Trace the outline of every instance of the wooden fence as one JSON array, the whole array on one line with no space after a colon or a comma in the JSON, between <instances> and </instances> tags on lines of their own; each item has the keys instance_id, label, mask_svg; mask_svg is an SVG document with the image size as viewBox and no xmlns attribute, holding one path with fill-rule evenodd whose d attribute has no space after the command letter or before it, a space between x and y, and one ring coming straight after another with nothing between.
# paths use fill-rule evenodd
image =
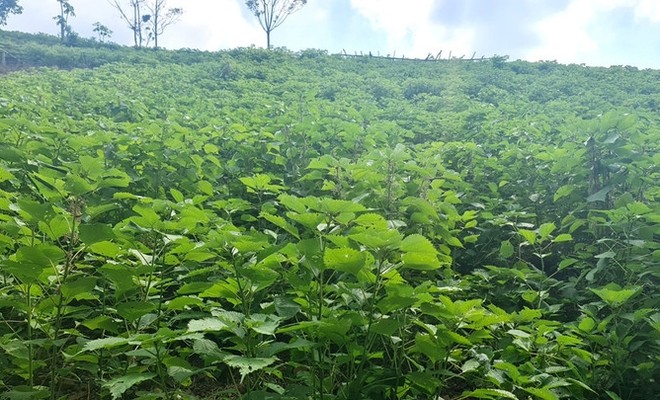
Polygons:
<instances>
[{"instance_id":1,"label":"wooden fence","mask_svg":"<svg viewBox=\"0 0 660 400\"><path fill-rule=\"evenodd\" d=\"M482 57L476 57L476 51L469 59L464 55L457 57L456 56L452 57L452 53L450 50L446 58L442 57L442 50L435 55L429 52L426 58L406 58L404 54L400 57L397 57L395 51L391 56L390 54L384 55L380 55L380 53L374 54L371 51L366 54L362 52L358 53L350 54L343 50L342 53L334 54L332 55L348 58L373 58L393 60L420 61L456 61L479 62L494 60L500 60L504 61L508 59L508 56L497 56L497 55L490 57L480 56Z\"/></svg>"},{"instance_id":2,"label":"wooden fence","mask_svg":"<svg viewBox=\"0 0 660 400\"><path fill-rule=\"evenodd\" d=\"M0 73L5 73L14 70L22 68L23 64L20 58L14 55L5 49L0 46Z\"/></svg>"}]
</instances>

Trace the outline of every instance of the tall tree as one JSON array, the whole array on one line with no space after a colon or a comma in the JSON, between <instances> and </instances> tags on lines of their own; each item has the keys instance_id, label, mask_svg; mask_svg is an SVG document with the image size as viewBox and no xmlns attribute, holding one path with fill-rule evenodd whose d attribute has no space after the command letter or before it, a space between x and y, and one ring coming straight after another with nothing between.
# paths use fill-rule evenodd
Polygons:
<instances>
[{"instance_id":1,"label":"tall tree","mask_svg":"<svg viewBox=\"0 0 660 400\"><path fill-rule=\"evenodd\" d=\"M108 0L109 4L119 11L121 17L131 30L132 30L134 39L134 46L137 48L141 48L144 42L143 33L143 25L145 22L143 14L145 0L128 0L128 6L126 7L120 4L119 0Z\"/></svg>"},{"instance_id":2,"label":"tall tree","mask_svg":"<svg viewBox=\"0 0 660 400\"><path fill-rule=\"evenodd\" d=\"M246 0L246 5L251 12L256 16L262 28L266 32L267 42L267 48L271 49L271 39L270 41L271 32L282 24L288 16L302 8L307 2L307 0Z\"/></svg>"},{"instance_id":3,"label":"tall tree","mask_svg":"<svg viewBox=\"0 0 660 400\"><path fill-rule=\"evenodd\" d=\"M164 33L165 29L179 20L183 13L183 8L167 8L167 0L153 0L147 4L146 7L150 14L143 16L143 20L147 25L145 29L148 31L149 40L154 39L154 49L159 47L158 38Z\"/></svg>"},{"instance_id":4,"label":"tall tree","mask_svg":"<svg viewBox=\"0 0 660 400\"><path fill-rule=\"evenodd\" d=\"M56 22L56 23L60 28L60 39L63 43L72 33L72 29L68 22L70 16L75 16L75 11L73 6L66 0L56 0L59 4L60 8L59 14L53 18Z\"/></svg>"},{"instance_id":5,"label":"tall tree","mask_svg":"<svg viewBox=\"0 0 660 400\"><path fill-rule=\"evenodd\" d=\"M97 21L93 25L94 27L93 32L95 32L98 36L100 42L102 43L107 39L108 39L112 36L113 32L113 31L106 26Z\"/></svg>"},{"instance_id":6,"label":"tall tree","mask_svg":"<svg viewBox=\"0 0 660 400\"><path fill-rule=\"evenodd\" d=\"M7 18L10 14L21 14L23 10L21 6L18 4L18 0L0 0L0 26L5 26Z\"/></svg>"}]
</instances>

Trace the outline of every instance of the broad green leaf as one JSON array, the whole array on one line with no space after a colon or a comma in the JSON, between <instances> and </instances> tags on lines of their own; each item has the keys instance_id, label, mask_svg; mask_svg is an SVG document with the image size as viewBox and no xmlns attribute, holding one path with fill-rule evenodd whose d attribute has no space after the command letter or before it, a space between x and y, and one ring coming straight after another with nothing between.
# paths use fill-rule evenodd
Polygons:
<instances>
[{"instance_id":1,"label":"broad green leaf","mask_svg":"<svg viewBox=\"0 0 660 400\"><path fill-rule=\"evenodd\" d=\"M371 327L371 332L385 336L390 337L394 335L403 325L401 321L394 318L384 318L374 323Z\"/></svg>"},{"instance_id":2,"label":"broad green leaf","mask_svg":"<svg viewBox=\"0 0 660 400\"><path fill-rule=\"evenodd\" d=\"M418 333L415 337L415 343L411 351L417 352L423 354L429 358L434 364L446 356L448 350L445 346L438 343L433 336L426 334L420 334Z\"/></svg>"},{"instance_id":3,"label":"broad green leaf","mask_svg":"<svg viewBox=\"0 0 660 400\"><path fill-rule=\"evenodd\" d=\"M120 246L110 241L104 240L105 241L96 242L90 245L88 248L90 252L109 258L113 258L120 254L122 250Z\"/></svg>"},{"instance_id":4,"label":"broad green leaf","mask_svg":"<svg viewBox=\"0 0 660 400\"><path fill-rule=\"evenodd\" d=\"M179 384L186 382L190 377L194 375L196 371L188 367L173 365L167 367L167 371L169 376L173 378L176 382L181 383Z\"/></svg>"},{"instance_id":5,"label":"broad green leaf","mask_svg":"<svg viewBox=\"0 0 660 400\"><path fill-rule=\"evenodd\" d=\"M509 240L506 240L501 242L499 253L500 257L506 259L510 257L514 254L514 247Z\"/></svg>"},{"instance_id":6,"label":"broad green leaf","mask_svg":"<svg viewBox=\"0 0 660 400\"><path fill-rule=\"evenodd\" d=\"M612 251L608 251L599 254L593 257L596 258L601 259L612 258L616 257L616 253Z\"/></svg>"},{"instance_id":7,"label":"broad green leaf","mask_svg":"<svg viewBox=\"0 0 660 400\"><path fill-rule=\"evenodd\" d=\"M494 399L492 400L507 399L518 400L518 397L512 393L508 391L500 389L478 389L473 391L462 394L462 398L468 398L472 397L480 399Z\"/></svg>"},{"instance_id":8,"label":"broad green leaf","mask_svg":"<svg viewBox=\"0 0 660 400\"><path fill-rule=\"evenodd\" d=\"M81 276L70 280L69 280L60 286L60 289L67 301L74 300L91 299L95 298L92 293L97 283L97 278L90 276Z\"/></svg>"},{"instance_id":9,"label":"broad green leaf","mask_svg":"<svg viewBox=\"0 0 660 400\"><path fill-rule=\"evenodd\" d=\"M110 264L105 264L100 270L105 279L109 280L113 284L116 298L119 299L126 293L131 291L137 288L136 280L137 280L136 272L134 269L124 265Z\"/></svg>"},{"instance_id":10,"label":"broad green leaf","mask_svg":"<svg viewBox=\"0 0 660 400\"><path fill-rule=\"evenodd\" d=\"M150 302L136 301L127 301L129 302L124 302L117 305L117 313L127 321L132 322L145 315L156 310L158 305Z\"/></svg>"},{"instance_id":11,"label":"broad green leaf","mask_svg":"<svg viewBox=\"0 0 660 400\"><path fill-rule=\"evenodd\" d=\"M578 325L579 329L585 332L590 332L596 327L596 323L593 319L589 317L584 317L586 318L581 319Z\"/></svg>"},{"instance_id":12,"label":"broad green leaf","mask_svg":"<svg viewBox=\"0 0 660 400\"><path fill-rule=\"evenodd\" d=\"M461 344L467 346L473 346L473 343L466 337L456 332L448 330L442 330L437 333L438 337L444 337L442 338L448 339L458 344Z\"/></svg>"},{"instance_id":13,"label":"broad green leaf","mask_svg":"<svg viewBox=\"0 0 660 400\"><path fill-rule=\"evenodd\" d=\"M406 380L410 382L410 385L423 391L429 395L436 395L440 387L444 386L444 382L429 371L417 371L406 374Z\"/></svg>"},{"instance_id":14,"label":"broad green leaf","mask_svg":"<svg viewBox=\"0 0 660 400\"><path fill-rule=\"evenodd\" d=\"M380 311L387 314L397 310L407 309L416 303L417 299L411 289L410 293L400 293L394 292L383 298L378 301L377 306Z\"/></svg>"},{"instance_id":15,"label":"broad green leaf","mask_svg":"<svg viewBox=\"0 0 660 400\"><path fill-rule=\"evenodd\" d=\"M119 337L106 337L108 338L103 338L89 341L85 343L83 347L83 351L93 351L103 349L108 349L124 345L130 341L128 339Z\"/></svg>"},{"instance_id":16,"label":"broad green leaf","mask_svg":"<svg viewBox=\"0 0 660 400\"><path fill-rule=\"evenodd\" d=\"M379 230L386 230L388 227L387 220L380 215L372 213L367 213L361 215L354 219L353 223L363 226Z\"/></svg>"},{"instance_id":17,"label":"broad green leaf","mask_svg":"<svg viewBox=\"0 0 660 400\"><path fill-rule=\"evenodd\" d=\"M528 333L520 330L514 329L510 329L512 330L508 330L507 333L513 336L523 338L529 338L531 335Z\"/></svg>"},{"instance_id":18,"label":"broad green leaf","mask_svg":"<svg viewBox=\"0 0 660 400\"><path fill-rule=\"evenodd\" d=\"M241 376L241 382L248 374L264 369L278 360L274 357L244 357L236 355L232 355L224 358L222 362L226 363L229 367L238 368Z\"/></svg>"},{"instance_id":19,"label":"broad green leaf","mask_svg":"<svg viewBox=\"0 0 660 400\"><path fill-rule=\"evenodd\" d=\"M521 296L522 298L529 303L533 303L532 304L536 302L539 296L539 292L532 290L526 290Z\"/></svg>"},{"instance_id":20,"label":"broad green leaf","mask_svg":"<svg viewBox=\"0 0 660 400\"><path fill-rule=\"evenodd\" d=\"M606 393L610 398L612 400L623 400L620 396L615 393L611 391L606 391Z\"/></svg>"},{"instance_id":21,"label":"broad green leaf","mask_svg":"<svg viewBox=\"0 0 660 400\"><path fill-rule=\"evenodd\" d=\"M99 315L99 316L89 319L82 321L81 325L91 330L101 330L110 332L117 333L118 325L113 318L105 315Z\"/></svg>"},{"instance_id":22,"label":"broad green leaf","mask_svg":"<svg viewBox=\"0 0 660 400\"><path fill-rule=\"evenodd\" d=\"M258 333L265 335L270 335L274 336L275 332L279 325L282 320L278 317L273 315L257 314L253 314L244 320L247 327Z\"/></svg>"},{"instance_id":23,"label":"broad green leaf","mask_svg":"<svg viewBox=\"0 0 660 400\"><path fill-rule=\"evenodd\" d=\"M474 359L469 359L461 366L461 370L463 373L472 371L477 370L480 366L480 362Z\"/></svg>"},{"instance_id":24,"label":"broad green leaf","mask_svg":"<svg viewBox=\"0 0 660 400\"><path fill-rule=\"evenodd\" d=\"M423 270L431 270L439 268L441 264L437 256L437 251L429 240L422 235L414 234L406 237L401 243L400 248L404 253L401 258L404 266L409 268Z\"/></svg>"},{"instance_id":25,"label":"broad green leaf","mask_svg":"<svg viewBox=\"0 0 660 400\"><path fill-rule=\"evenodd\" d=\"M287 232L293 236L297 239L300 239L299 232L297 228L289 223L283 218L279 216L273 215L266 212L261 212L260 217L265 219L275 225Z\"/></svg>"},{"instance_id":26,"label":"broad green leaf","mask_svg":"<svg viewBox=\"0 0 660 400\"><path fill-rule=\"evenodd\" d=\"M11 387L11 390L4 391L1 396L2 399L11 400L35 400L46 399L50 397L50 391L46 388L42 386L37 386L33 387L20 385Z\"/></svg>"},{"instance_id":27,"label":"broad green leaf","mask_svg":"<svg viewBox=\"0 0 660 400\"><path fill-rule=\"evenodd\" d=\"M1 183L8 180L15 179L15 177L11 172L7 171L4 167L0 166L0 183Z\"/></svg>"},{"instance_id":28,"label":"broad green leaf","mask_svg":"<svg viewBox=\"0 0 660 400\"><path fill-rule=\"evenodd\" d=\"M538 229L538 231L541 241L545 241L556 228L555 224L553 223L544 223Z\"/></svg>"},{"instance_id":29,"label":"broad green leaf","mask_svg":"<svg viewBox=\"0 0 660 400\"><path fill-rule=\"evenodd\" d=\"M519 229L519 234L530 244L535 244L537 236L535 232L530 230L524 229Z\"/></svg>"},{"instance_id":30,"label":"broad green leaf","mask_svg":"<svg viewBox=\"0 0 660 400\"><path fill-rule=\"evenodd\" d=\"M559 400L559 397L553 392L549 389L547 388L533 388L529 387L531 388L523 388L525 391L533 395L537 398L544 400Z\"/></svg>"},{"instance_id":31,"label":"broad green leaf","mask_svg":"<svg viewBox=\"0 0 660 400\"><path fill-rule=\"evenodd\" d=\"M175 202L180 203L182 203L185 199L183 193L175 188L170 188L170 193Z\"/></svg>"},{"instance_id":32,"label":"broad green leaf","mask_svg":"<svg viewBox=\"0 0 660 400\"><path fill-rule=\"evenodd\" d=\"M210 182L203 180L202 180L197 183L197 187L199 191L200 191L204 194L210 196L212 196L214 191L213 186Z\"/></svg>"},{"instance_id":33,"label":"broad green leaf","mask_svg":"<svg viewBox=\"0 0 660 400\"><path fill-rule=\"evenodd\" d=\"M49 216L53 216L53 208L51 204L45 203L41 203L24 198L20 198L17 202L21 215L26 221L31 222L35 224L40 221L47 220L49 219Z\"/></svg>"},{"instance_id":34,"label":"broad green leaf","mask_svg":"<svg viewBox=\"0 0 660 400\"><path fill-rule=\"evenodd\" d=\"M72 175L68 175L66 181L64 188L72 195L80 196L97 189L96 185L90 183L83 178L78 176Z\"/></svg>"},{"instance_id":35,"label":"broad green leaf","mask_svg":"<svg viewBox=\"0 0 660 400\"><path fill-rule=\"evenodd\" d=\"M556 202L562 198L570 195L574 191L575 187L574 185L565 185L556 190L553 199L554 202Z\"/></svg>"},{"instance_id":36,"label":"broad green leaf","mask_svg":"<svg viewBox=\"0 0 660 400\"><path fill-rule=\"evenodd\" d=\"M573 265L579 261L577 260L572 258L568 258L563 260L559 263L558 270L562 270L569 267L569 266Z\"/></svg>"},{"instance_id":37,"label":"broad green leaf","mask_svg":"<svg viewBox=\"0 0 660 400\"><path fill-rule=\"evenodd\" d=\"M596 201L604 202L607 200L607 196L610 191L612 191L613 187L611 186L606 186L597 192L587 197L586 201L589 202L598 202Z\"/></svg>"},{"instance_id":38,"label":"broad green leaf","mask_svg":"<svg viewBox=\"0 0 660 400\"><path fill-rule=\"evenodd\" d=\"M560 234L555 237L552 241L556 243L569 241L573 240L573 239L571 234L565 234Z\"/></svg>"},{"instance_id":39,"label":"broad green leaf","mask_svg":"<svg viewBox=\"0 0 660 400\"><path fill-rule=\"evenodd\" d=\"M575 337L564 335L558 335L556 339L557 343L561 345L571 346L572 345L579 345L584 343L581 339Z\"/></svg>"},{"instance_id":40,"label":"broad green leaf","mask_svg":"<svg viewBox=\"0 0 660 400\"><path fill-rule=\"evenodd\" d=\"M283 194L278 197L279 202L290 210L294 211L295 213L302 214L307 211L307 207L304 201L297 197L285 194Z\"/></svg>"},{"instance_id":41,"label":"broad green leaf","mask_svg":"<svg viewBox=\"0 0 660 400\"><path fill-rule=\"evenodd\" d=\"M616 284L610 284L602 288L598 289L589 288L594 293L610 306L612 307L616 307L620 306L628 301L632 297L641 291L641 287L637 286L630 288L622 288Z\"/></svg>"},{"instance_id":42,"label":"broad green leaf","mask_svg":"<svg viewBox=\"0 0 660 400\"><path fill-rule=\"evenodd\" d=\"M323 259L326 267L332 269L357 275L364 266L365 264L365 256L363 253L351 248L340 248L336 249L326 248Z\"/></svg>"},{"instance_id":43,"label":"broad green leaf","mask_svg":"<svg viewBox=\"0 0 660 400\"><path fill-rule=\"evenodd\" d=\"M372 249L385 249L398 246L401 242L402 237L398 231L392 230L383 231L375 229L369 229L364 232L348 236L353 240Z\"/></svg>"},{"instance_id":44,"label":"broad green leaf","mask_svg":"<svg viewBox=\"0 0 660 400\"><path fill-rule=\"evenodd\" d=\"M61 215L57 215L49 222L48 227L48 233L52 240L56 240L70 233L71 227L69 220L65 216Z\"/></svg>"},{"instance_id":45,"label":"broad green leaf","mask_svg":"<svg viewBox=\"0 0 660 400\"><path fill-rule=\"evenodd\" d=\"M192 306L198 307L202 308L204 306L204 302L200 299L195 297L185 296L179 296L167 302L167 310L180 311L185 310Z\"/></svg>"},{"instance_id":46,"label":"broad green leaf","mask_svg":"<svg viewBox=\"0 0 660 400\"><path fill-rule=\"evenodd\" d=\"M210 154L217 154L219 151L219 147L214 144L210 143L206 143L203 148L205 153Z\"/></svg>"},{"instance_id":47,"label":"broad green leaf","mask_svg":"<svg viewBox=\"0 0 660 400\"><path fill-rule=\"evenodd\" d=\"M33 283L37 282L42 274L46 270L54 271L59 264L65 257L65 253L59 248L55 246L47 244L41 244L41 245L21 247L16 253L16 261L5 261L4 265L0 262L0 269L12 274L25 283Z\"/></svg>"},{"instance_id":48,"label":"broad green leaf","mask_svg":"<svg viewBox=\"0 0 660 400\"><path fill-rule=\"evenodd\" d=\"M322 198L317 207L314 208L318 211L328 214L333 215L337 215L343 213L352 213L364 211L367 209L364 206L358 203L352 201L344 200L339 200L328 198Z\"/></svg>"},{"instance_id":49,"label":"broad green leaf","mask_svg":"<svg viewBox=\"0 0 660 400\"><path fill-rule=\"evenodd\" d=\"M293 212L288 212L287 217L296 222L313 231L316 231L318 226L325 220L323 214L308 212L300 214Z\"/></svg>"},{"instance_id":50,"label":"broad green leaf","mask_svg":"<svg viewBox=\"0 0 660 400\"><path fill-rule=\"evenodd\" d=\"M520 322L527 322L535 320L541 318L542 314L541 310L535 309L530 309L526 307L525 308L517 313L517 317L516 320Z\"/></svg>"},{"instance_id":51,"label":"broad green leaf","mask_svg":"<svg viewBox=\"0 0 660 400\"><path fill-rule=\"evenodd\" d=\"M521 374L517 367L513 364L505 362L496 362L493 367L497 369L505 371L510 378L515 382L517 382L519 377L521 376Z\"/></svg>"},{"instance_id":52,"label":"broad green leaf","mask_svg":"<svg viewBox=\"0 0 660 400\"><path fill-rule=\"evenodd\" d=\"M290 299L286 297L281 296L277 296L274 300L275 309L279 317L286 319L290 318L296 315L301 310L301 306L297 303Z\"/></svg>"},{"instance_id":53,"label":"broad green leaf","mask_svg":"<svg viewBox=\"0 0 660 400\"><path fill-rule=\"evenodd\" d=\"M79 234L80 240L89 245L99 242L112 240L116 237L110 225L98 223L92 224L83 224L79 226Z\"/></svg>"},{"instance_id":54,"label":"broad green leaf","mask_svg":"<svg viewBox=\"0 0 660 400\"><path fill-rule=\"evenodd\" d=\"M213 318L209 317L211 318L206 318L188 321L188 332L217 332L222 330L230 326L218 318Z\"/></svg>"},{"instance_id":55,"label":"broad green leaf","mask_svg":"<svg viewBox=\"0 0 660 400\"><path fill-rule=\"evenodd\" d=\"M145 373L132 373L123 375L103 383L103 387L109 390L111 394L113 400L121 398L124 393L129 389L134 386L140 383L151 379L157 376L153 373Z\"/></svg>"}]
</instances>

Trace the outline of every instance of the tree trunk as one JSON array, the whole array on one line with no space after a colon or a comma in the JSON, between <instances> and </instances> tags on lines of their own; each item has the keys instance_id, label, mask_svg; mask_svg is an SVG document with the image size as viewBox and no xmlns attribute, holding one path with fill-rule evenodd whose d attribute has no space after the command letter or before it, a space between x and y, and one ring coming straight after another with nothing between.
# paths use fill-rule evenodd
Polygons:
<instances>
[{"instance_id":1,"label":"tree trunk","mask_svg":"<svg viewBox=\"0 0 660 400\"><path fill-rule=\"evenodd\" d=\"M153 25L154 45L154 49L158 49L158 38L159 34L158 29L158 22L160 10L158 7L155 12L154 12L152 16L153 20Z\"/></svg>"},{"instance_id":2,"label":"tree trunk","mask_svg":"<svg viewBox=\"0 0 660 400\"><path fill-rule=\"evenodd\" d=\"M60 30L60 40L63 44L65 37L65 32L64 5L61 1L60 4L60 14L59 18Z\"/></svg>"},{"instance_id":3,"label":"tree trunk","mask_svg":"<svg viewBox=\"0 0 660 400\"><path fill-rule=\"evenodd\" d=\"M266 30L267 40L267 49L269 50L271 49L270 32L271 34L270 30Z\"/></svg>"}]
</instances>

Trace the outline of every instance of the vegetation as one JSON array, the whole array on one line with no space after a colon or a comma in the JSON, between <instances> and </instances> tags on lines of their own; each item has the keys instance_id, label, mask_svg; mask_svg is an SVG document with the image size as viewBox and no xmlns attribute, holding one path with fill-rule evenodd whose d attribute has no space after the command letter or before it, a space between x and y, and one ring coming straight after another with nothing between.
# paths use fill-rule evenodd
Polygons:
<instances>
[{"instance_id":1,"label":"vegetation","mask_svg":"<svg viewBox=\"0 0 660 400\"><path fill-rule=\"evenodd\" d=\"M68 0L56 0L59 4L59 14L53 18L56 22L60 29L60 40L63 44L73 36L71 35L75 35L69 22L69 17L75 17L75 10Z\"/></svg>"},{"instance_id":2,"label":"vegetation","mask_svg":"<svg viewBox=\"0 0 660 400\"><path fill-rule=\"evenodd\" d=\"M6 24L7 17L11 14L21 14L23 10L21 6L18 4L17 0L0 0L0 27Z\"/></svg>"},{"instance_id":3,"label":"vegetation","mask_svg":"<svg viewBox=\"0 0 660 400\"><path fill-rule=\"evenodd\" d=\"M70 59L60 56L68 70L40 68L0 76L0 398L279 399L651 399L658 393L660 370L659 221L660 72L627 67L593 68L549 62L415 62L366 58L345 59L314 50L296 53L248 48L217 53L136 51L88 41L79 49L26 44L22 57L54 66L58 51L80 52ZM76 69L91 55L95 69Z\"/></svg>"},{"instance_id":4,"label":"vegetation","mask_svg":"<svg viewBox=\"0 0 660 400\"><path fill-rule=\"evenodd\" d=\"M307 2L307 0L246 0L246 5L258 20L260 25L266 34L267 49L271 49L271 32L278 27L281 26L288 17L290 15L302 8Z\"/></svg>"}]
</instances>

